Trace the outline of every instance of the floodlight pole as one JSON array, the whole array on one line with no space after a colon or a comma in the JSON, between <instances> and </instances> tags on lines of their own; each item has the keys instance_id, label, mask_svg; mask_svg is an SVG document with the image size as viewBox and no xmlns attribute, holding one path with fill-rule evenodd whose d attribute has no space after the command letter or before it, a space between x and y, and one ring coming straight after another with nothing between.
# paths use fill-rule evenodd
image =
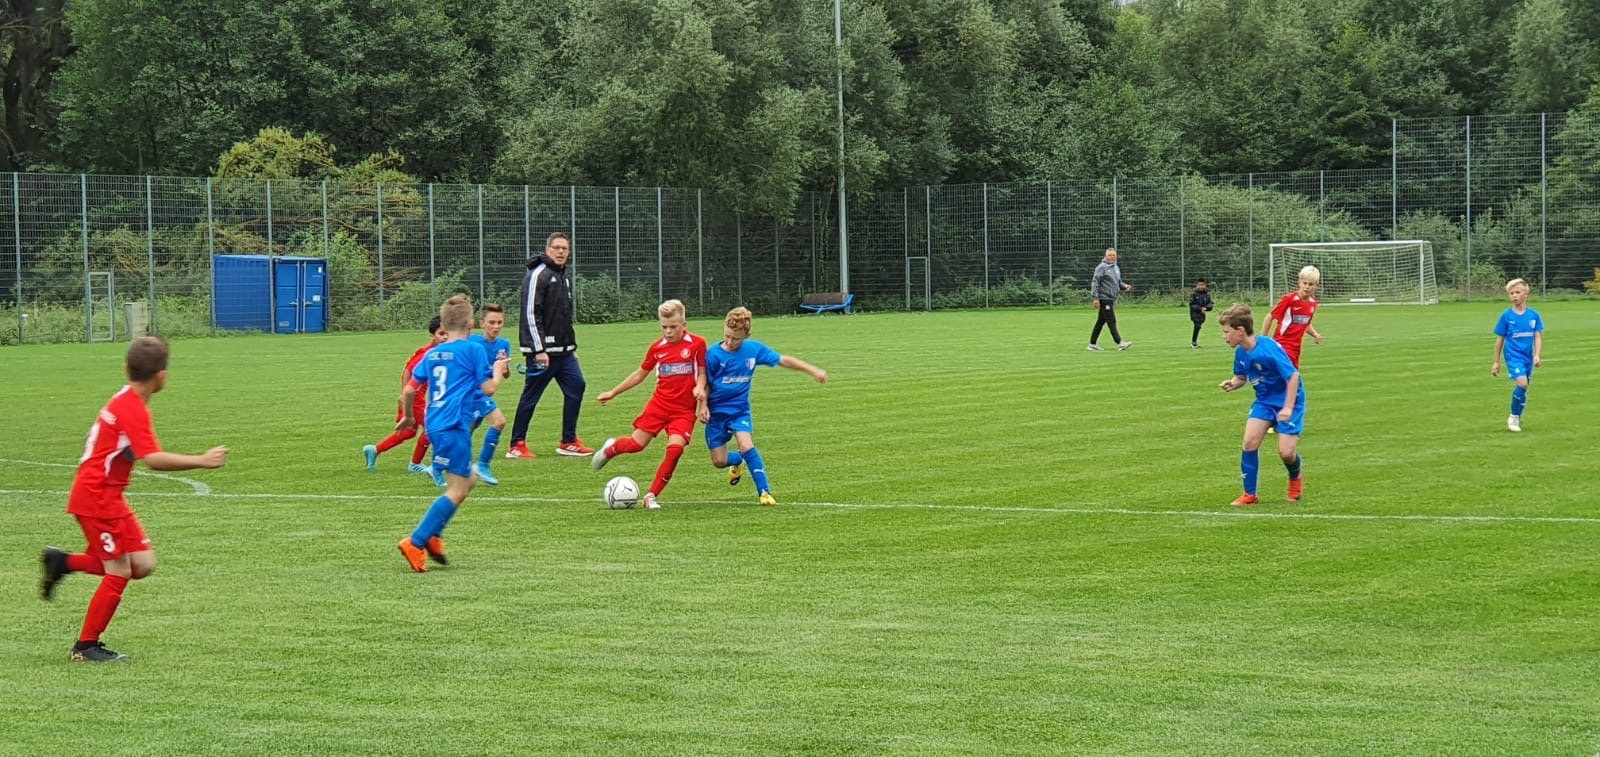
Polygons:
<instances>
[{"instance_id":1,"label":"floodlight pole","mask_svg":"<svg viewBox=\"0 0 1600 757\"><path fill-rule=\"evenodd\" d=\"M836 77L838 140L838 179L840 292L849 292L847 217L848 213L846 196L844 111L842 67L843 63L842 50L842 23L841 0L834 0L835 29Z\"/></svg>"}]
</instances>

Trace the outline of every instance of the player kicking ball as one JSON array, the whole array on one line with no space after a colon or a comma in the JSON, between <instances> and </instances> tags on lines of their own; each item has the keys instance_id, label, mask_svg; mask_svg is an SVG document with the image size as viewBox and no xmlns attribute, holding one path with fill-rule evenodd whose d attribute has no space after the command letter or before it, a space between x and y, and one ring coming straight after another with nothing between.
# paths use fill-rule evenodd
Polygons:
<instances>
[{"instance_id":1,"label":"player kicking ball","mask_svg":"<svg viewBox=\"0 0 1600 757\"><path fill-rule=\"evenodd\" d=\"M1235 348L1233 376L1218 385L1225 392L1232 392L1248 384L1255 388L1256 397L1246 422L1241 458L1242 494L1230 504L1237 506L1248 506L1258 503L1257 488L1259 465L1259 449L1269 429L1276 428L1279 454L1288 473L1287 499L1292 502L1300 500L1303 495L1302 461L1297 451L1299 438L1303 430L1305 395L1299 373L1283 349L1271 339L1255 335L1253 314L1248 305L1236 304L1224 311L1218 318L1227 344Z\"/></svg>"}]
</instances>

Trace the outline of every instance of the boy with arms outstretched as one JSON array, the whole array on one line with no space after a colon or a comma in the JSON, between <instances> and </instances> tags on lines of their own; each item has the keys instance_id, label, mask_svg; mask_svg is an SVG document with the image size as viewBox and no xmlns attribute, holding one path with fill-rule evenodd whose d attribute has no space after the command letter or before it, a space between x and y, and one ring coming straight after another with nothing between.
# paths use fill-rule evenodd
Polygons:
<instances>
[{"instance_id":1,"label":"boy with arms outstretched","mask_svg":"<svg viewBox=\"0 0 1600 757\"><path fill-rule=\"evenodd\" d=\"M1269 428L1276 428L1279 455L1288 473L1287 499L1292 502L1300 500L1303 494L1302 461L1297 451L1298 441L1303 429L1305 397L1300 375L1282 348L1271 339L1254 335L1252 311L1247 305L1235 304L1219 316L1226 342L1235 349L1233 376L1218 385L1224 392L1231 392L1249 384L1255 388L1256 396L1246 422L1241 459L1243 494L1231 503L1236 507L1257 504L1258 451Z\"/></svg>"},{"instance_id":2,"label":"boy with arms outstretched","mask_svg":"<svg viewBox=\"0 0 1600 757\"><path fill-rule=\"evenodd\" d=\"M1491 367L1491 376L1499 376L1503 354L1509 378L1514 382L1507 426L1511 432L1521 432L1520 419L1525 407L1532 370L1541 364L1543 322L1538 312L1526 306L1529 289L1524 279L1516 278L1507 283L1505 288L1512 305L1501 316L1495 327L1496 338L1494 360Z\"/></svg>"},{"instance_id":3,"label":"boy with arms outstretched","mask_svg":"<svg viewBox=\"0 0 1600 757\"><path fill-rule=\"evenodd\" d=\"M430 350L414 370L401 398L406 413L397 426L398 430L415 426L412 399L420 391L427 392L427 431L434 448L433 466L446 475L446 492L434 501L412 534L400 540L398 548L414 572L427 572L426 561L430 557L440 564L448 564L441 533L477 482L471 466L471 429L479 393L490 397L496 392L508 361L505 357L491 363L481 344L468 339L473 325L473 307L465 294L456 294L442 305L440 317L450 339Z\"/></svg>"},{"instance_id":4,"label":"boy with arms outstretched","mask_svg":"<svg viewBox=\"0 0 1600 757\"><path fill-rule=\"evenodd\" d=\"M686 331L686 308L680 300L672 299L658 306L658 322L663 336L648 347L641 365L614 388L599 395L598 401L602 405L639 384L653 370L657 376L656 388L643 411L634 421L634 431L630 437L610 438L594 453L591 463L593 470L600 470L614 456L642 451L664 430L668 435L668 448L643 501L644 509L659 509L658 497L669 482L693 430L697 418L703 415L706 396L705 373L706 343L702 338Z\"/></svg>"},{"instance_id":5,"label":"boy with arms outstretched","mask_svg":"<svg viewBox=\"0 0 1600 757\"><path fill-rule=\"evenodd\" d=\"M1323 338L1311 325L1318 303L1314 295L1320 284L1320 270L1314 266L1308 264L1299 272L1297 289L1284 295L1271 311L1260 333L1272 337L1289 357L1293 365L1298 369L1303 337L1309 333L1319 346Z\"/></svg>"},{"instance_id":6,"label":"boy with arms outstretched","mask_svg":"<svg viewBox=\"0 0 1600 757\"><path fill-rule=\"evenodd\" d=\"M430 446L425 431L420 434L415 428L400 431L395 431L375 445L370 444L363 447L367 470L373 471L379 455L413 437L418 437L407 472L430 472L431 467L421 464ZM402 391L410 380L411 374L416 365L428 351L445 340L448 336L441 326L440 318L434 315L427 327L431 338L430 342L418 348L407 361L401 375L400 386ZM419 395L415 400L414 415L420 421L425 416L424 399ZM404 409L397 407L395 422L404 417Z\"/></svg>"},{"instance_id":7,"label":"boy with arms outstretched","mask_svg":"<svg viewBox=\"0 0 1600 757\"><path fill-rule=\"evenodd\" d=\"M85 552L69 554L50 546L43 549L41 595L49 601L58 582L70 572L85 572L103 577L89 604L79 639L70 652L71 661L102 662L122 660L127 657L105 647L100 638L116 611L128 582L151 575L156 565L155 553L138 519L123 496L136 460L143 460L151 470L172 471L223 467L228 449L219 445L200 455L183 455L162 450L155 434L147 402L164 388L168 373L169 347L160 337L148 336L135 339L127 352L125 369L129 382L109 400L91 426L69 496L67 511L76 518L89 544Z\"/></svg>"},{"instance_id":8,"label":"boy with arms outstretched","mask_svg":"<svg viewBox=\"0 0 1600 757\"><path fill-rule=\"evenodd\" d=\"M705 423L706 440L714 467L728 468L729 485L737 485L741 479L741 465L747 462L761 505L774 507L777 503L771 492L762 456L754 445L749 394L756 366L779 366L808 373L819 383L827 383L827 372L795 357L779 354L760 342L751 339L752 312L743 307L736 307L725 318L722 341L707 348L706 367L708 398L702 419ZM726 448L730 439L737 440L738 451L732 453Z\"/></svg>"},{"instance_id":9,"label":"boy with arms outstretched","mask_svg":"<svg viewBox=\"0 0 1600 757\"><path fill-rule=\"evenodd\" d=\"M477 418L473 427L487 419L489 425L481 450L473 469L484 483L494 486L498 484L498 480L490 471L490 462L494 455L507 420L492 396L480 396L476 410ZM504 309L500 304L488 303L482 307L481 334L474 334L470 338L481 345L492 363L503 360L507 361L499 377L503 379L509 376L509 361L511 346L509 340L499 336L505 325Z\"/></svg>"}]
</instances>

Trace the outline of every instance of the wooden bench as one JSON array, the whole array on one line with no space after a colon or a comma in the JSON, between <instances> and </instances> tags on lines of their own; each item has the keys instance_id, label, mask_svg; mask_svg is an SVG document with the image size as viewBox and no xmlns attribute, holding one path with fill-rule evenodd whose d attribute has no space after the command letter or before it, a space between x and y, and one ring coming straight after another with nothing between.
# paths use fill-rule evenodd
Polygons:
<instances>
[{"instance_id":1,"label":"wooden bench","mask_svg":"<svg viewBox=\"0 0 1600 757\"><path fill-rule=\"evenodd\" d=\"M800 305L800 309L820 314L831 311L841 311L847 314L851 314L854 295L850 293L836 292L818 292L805 294Z\"/></svg>"}]
</instances>

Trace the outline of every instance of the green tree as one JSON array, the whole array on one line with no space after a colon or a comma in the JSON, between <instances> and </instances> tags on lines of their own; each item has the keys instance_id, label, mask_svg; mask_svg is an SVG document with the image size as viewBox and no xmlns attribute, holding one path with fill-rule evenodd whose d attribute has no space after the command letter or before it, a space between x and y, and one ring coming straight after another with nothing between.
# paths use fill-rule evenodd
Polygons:
<instances>
[{"instance_id":1,"label":"green tree","mask_svg":"<svg viewBox=\"0 0 1600 757\"><path fill-rule=\"evenodd\" d=\"M1516 12L1509 54L1510 64L1506 94L1507 105L1516 112L1564 111L1580 103L1587 87L1595 78L1590 48L1593 43L1578 37L1562 0L1529 0Z\"/></svg>"},{"instance_id":2,"label":"green tree","mask_svg":"<svg viewBox=\"0 0 1600 757\"><path fill-rule=\"evenodd\" d=\"M64 60L72 51L71 35L66 24L66 0L24 0L6 3L0 10L0 83L0 170L13 171L27 168L44 157L40 154L46 135L44 118L47 95Z\"/></svg>"}]
</instances>

